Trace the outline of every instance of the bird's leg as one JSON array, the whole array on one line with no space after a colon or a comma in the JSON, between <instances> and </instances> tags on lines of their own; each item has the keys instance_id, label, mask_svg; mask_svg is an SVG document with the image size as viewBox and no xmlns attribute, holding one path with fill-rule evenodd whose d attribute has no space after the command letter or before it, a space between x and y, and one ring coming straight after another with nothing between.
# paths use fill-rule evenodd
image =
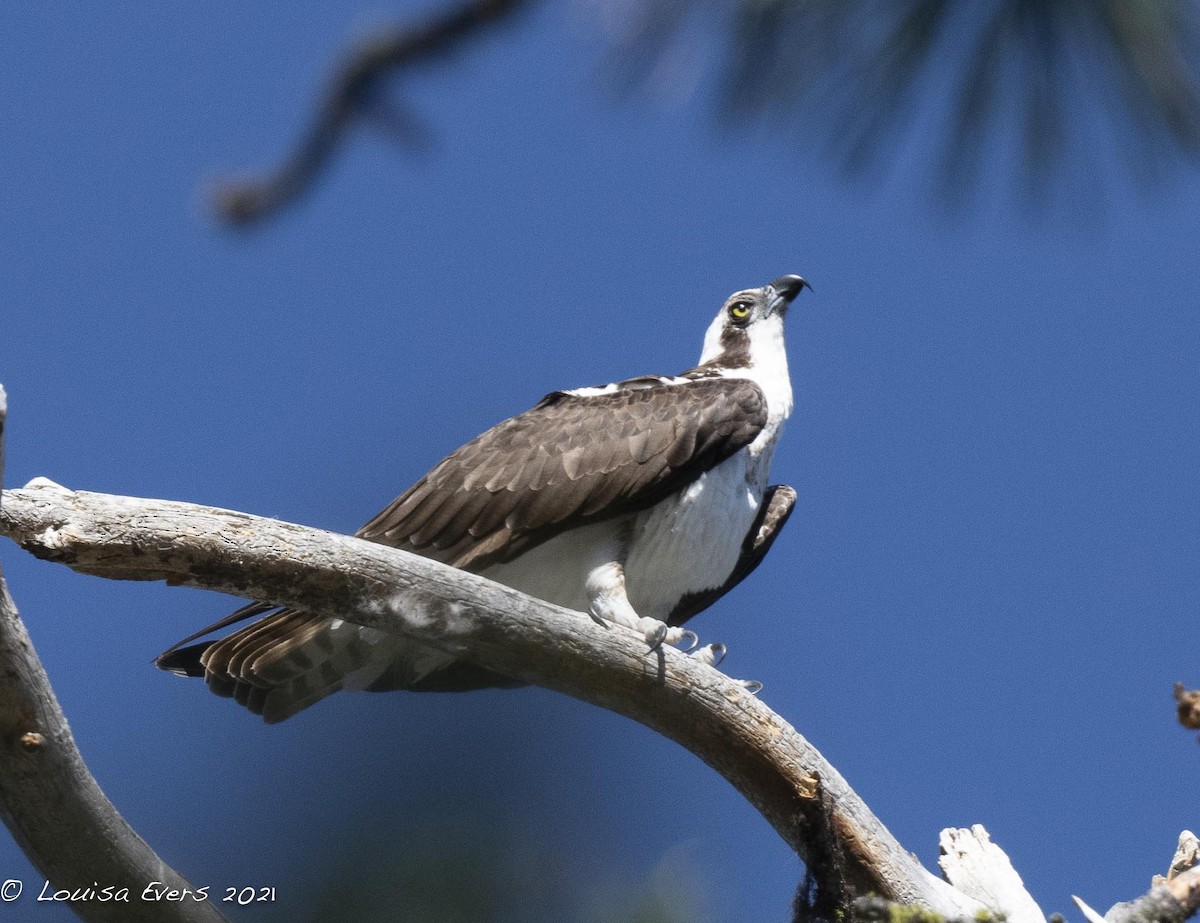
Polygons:
<instances>
[{"instance_id":1,"label":"bird's leg","mask_svg":"<svg viewBox=\"0 0 1200 923\"><path fill-rule=\"evenodd\" d=\"M652 649L657 649L663 642L674 645L686 641L689 651L698 641L696 635L677 626L670 626L658 619L639 616L630 603L627 595L623 565L617 561L610 561L594 568L588 575L586 586L590 614L598 620L612 622L632 629L640 633Z\"/></svg>"}]
</instances>

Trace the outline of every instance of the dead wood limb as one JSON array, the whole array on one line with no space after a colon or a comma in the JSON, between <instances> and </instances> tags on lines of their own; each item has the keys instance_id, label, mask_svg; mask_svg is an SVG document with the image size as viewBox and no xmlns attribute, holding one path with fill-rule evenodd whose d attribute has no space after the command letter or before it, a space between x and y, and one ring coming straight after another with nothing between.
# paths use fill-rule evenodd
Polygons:
<instances>
[{"instance_id":1,"label":"dead wood limb","mask_svg":"<svg viewBox=\"0 0 1200 923\"><path fill-rule=\"evenodd\" d=\"M1155 876L1152 881L1153 885L1164 884L1173 880L1184 873L1200 864L1200 839L1191 830L1183 830L1179 836L1177 847L1165 876Z\"/></svg>"},{"instance_id":2,"label":"dead wood limb","mask_svg":"<svg viewBox=\"0 0 1200 923\"><path fill-rule=\"evenodd\" d=\"M541 685L631 717L685 746L726 778L754 805L807 864L818 869L833 856L840 903L867 892L951 915L971 915L982 906L929 873L898 843L836 771L792 726L729 678L673 649L648 653L642 638L431 560L359 539L241 513L183 503L72 491L46 482L5 494L0 530L33 554L85 573L116 579L162 580L307 609L416 638L468 658L490 669Z\"/></svg>"},{"instance_id":3,"label":"dead wood limb","mask_svg":"<svg viewBox=\"0 0 1200 923\"><path fill-rule=\"evenodd\" d=\"M1200 865L1196 864L1200 854L1196 836L1186 829L1180 834L1179 842L1166 876L1154 876L1151 889L1136 900L1116 904L1103 916L1077 896L1071 897L1089 923L1182 923L1200 910Z\"/></svg>"},{"instance_id":4,"label":"dead wood limb","mask_svg":"<svg viewBox=\"0 0 1200 923\"><path fill-rule=\"evenodd\" d=\"M1189 870L1162 884L1155 885L1144 895L1132 901L1117 904L1099 919L1105 923L1182 923L1195 914L1200 907L1200 866ZM1094 913L1076 896L1075 902L1090 920Z\"/></svg>"},{"instance_id":5,"label":"dead wood limb","mask_svg":"<svg viewBox=\"0 0 1200 923\"><path fill-rule=\"evenodd\" d=\"M1003 914L1008 923L1045 923L1045 915L1029 893L1005 853L992 842L986 828L977 824L968 829L946 829L941 832L939 863L947 880L959 890L978 900L994 912Z\"/></svg>"},{"instance_id":6,"label":"dead wood limb","mask_svg":"<svg viewBox=\"0 0 1200 923\"><path fill-rule=\"evenodd\" d=\"M41 663L33 647L0 571L0 816L28 858L49 883L50 893L61 890L79 893L69 904L82 919L101 923L218 923L226 919L209 900L146 900L142 897L154 882L161 895L171 889L196 893L186 880L160 859L126 822L104 794L84 763ZM2 483L2 449L5 408L4 391L0 387L0 479ZM42 888L27 882L19 902L33 903Z\"/></svg>"}]
</instances>

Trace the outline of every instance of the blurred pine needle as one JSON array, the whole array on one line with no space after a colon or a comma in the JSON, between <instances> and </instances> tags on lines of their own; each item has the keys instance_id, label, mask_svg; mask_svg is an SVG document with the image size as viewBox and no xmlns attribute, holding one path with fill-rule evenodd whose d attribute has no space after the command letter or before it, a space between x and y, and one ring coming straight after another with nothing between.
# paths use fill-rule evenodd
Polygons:
<instances>
[{"instance_id":1,"label":"blurred pine needle","mask_svg":"<svg viewBox=\"0 0 1200 923\"><path fill-rule=\"evenodd\" d=\"M913 136L934 144L939 175L949 189L960 191L974 183L990 147L1012 130L1025 178L1035 190L1056 177L1056 171L1086 162L1096 143L1114 144L1126 168L1139 180L1152 179L1170 160L1200 161L1199 14L1194 0L997 0L969 2L946 0L737 0L717 4L688 0L618 0L599 4L615 27L611 60L623 89L643 88L675 45L692 41L700 27L716 45L713 61L718 109L727 122L765 121L805 143L816 143L849 174L862 175L886 169Z\"/></svg>"}]
</instances>

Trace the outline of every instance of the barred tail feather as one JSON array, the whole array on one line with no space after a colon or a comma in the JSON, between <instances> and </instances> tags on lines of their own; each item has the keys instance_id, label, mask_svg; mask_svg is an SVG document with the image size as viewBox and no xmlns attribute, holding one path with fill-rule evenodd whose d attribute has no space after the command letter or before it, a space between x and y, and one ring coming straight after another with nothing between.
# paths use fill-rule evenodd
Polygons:
<instances>
[{"instance_id":1,"label":"barred tail feather","mask_svg":"<svg viewBox=\"0 0 1200 923\"><path fill-rule=\"evenodd\" d=\"M266 616L224 638L171 649L156 659L158 667L184 676L203 676L214 694L231 698L270 723L283 721L339 690L387 690L419 687L426 678L455 663L452 656L436 648L364 626L286 608ZM504 684L504 677L495 677L496 682L480 683L476 676L474 686Z\"/></svg>"}]
</instances>

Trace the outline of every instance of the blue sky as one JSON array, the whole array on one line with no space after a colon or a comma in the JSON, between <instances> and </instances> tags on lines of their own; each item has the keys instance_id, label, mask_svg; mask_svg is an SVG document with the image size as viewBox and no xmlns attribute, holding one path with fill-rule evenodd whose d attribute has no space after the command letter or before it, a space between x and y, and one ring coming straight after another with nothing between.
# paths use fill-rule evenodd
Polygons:
<instances>
[{"instance_id":1,"label":"blue sky","mask_svg":"<svg viewBox=\"0 0 1200 923\"><path fill-rule=\"evenodd\" d=\"M765 700L826 754L903 843L933 867L940 828L984 823L1046 910L1068 911L1071 892L1102 909L1143 892L1196 817L1189 798L1200 764L1196 739L1173 724L1172 683L1197 683L1190 628L1200 596L1200 379L1199 175L1180 169L1145 195L1107 170L1099 210L1060 197L1038 214L1015 203L1005 179L984 179L974 204L948 215L927 173L907 167L874 186L850 183L788 134L768 126L716 129L702 104L615 100L597 67L603 52L584 16L543 10L407 84L436 141L417 158L362 130L312 197L263 230L229 234L207 220L202 191L223 172L272 164L297 133L335 53L348 36L407 8L220 4L7 10L0 44L6 68L0 152L0 380L9 391L8 487L42 474L73 488L190 500L351 532L453 447L553 390L690 366L711 316L729 292L796 271L814 283L788 319L796 405L772 477L799 490L798 510L761 570L695 624L703 639L728 643L727 672L763 681ZM316 899L324 869L366 836L393 834L418 855L424 831L473 811L497 848L547 850L590 900L601 903L673 869L692 882L695 920L785 920L801 867L771 829L721 778L678 747L629 721L539 689L454 696L341 695L276 728L149 665L158 651L236 604L209 593L83 578L2 545L0 561L85 756L107 794L159 852L199 886L274 885L300 904ZM0 842L0 876L40 882L12 842ZM70 915L28 901L21 919L55 921Z\"/></svg>"}]
</instances>

